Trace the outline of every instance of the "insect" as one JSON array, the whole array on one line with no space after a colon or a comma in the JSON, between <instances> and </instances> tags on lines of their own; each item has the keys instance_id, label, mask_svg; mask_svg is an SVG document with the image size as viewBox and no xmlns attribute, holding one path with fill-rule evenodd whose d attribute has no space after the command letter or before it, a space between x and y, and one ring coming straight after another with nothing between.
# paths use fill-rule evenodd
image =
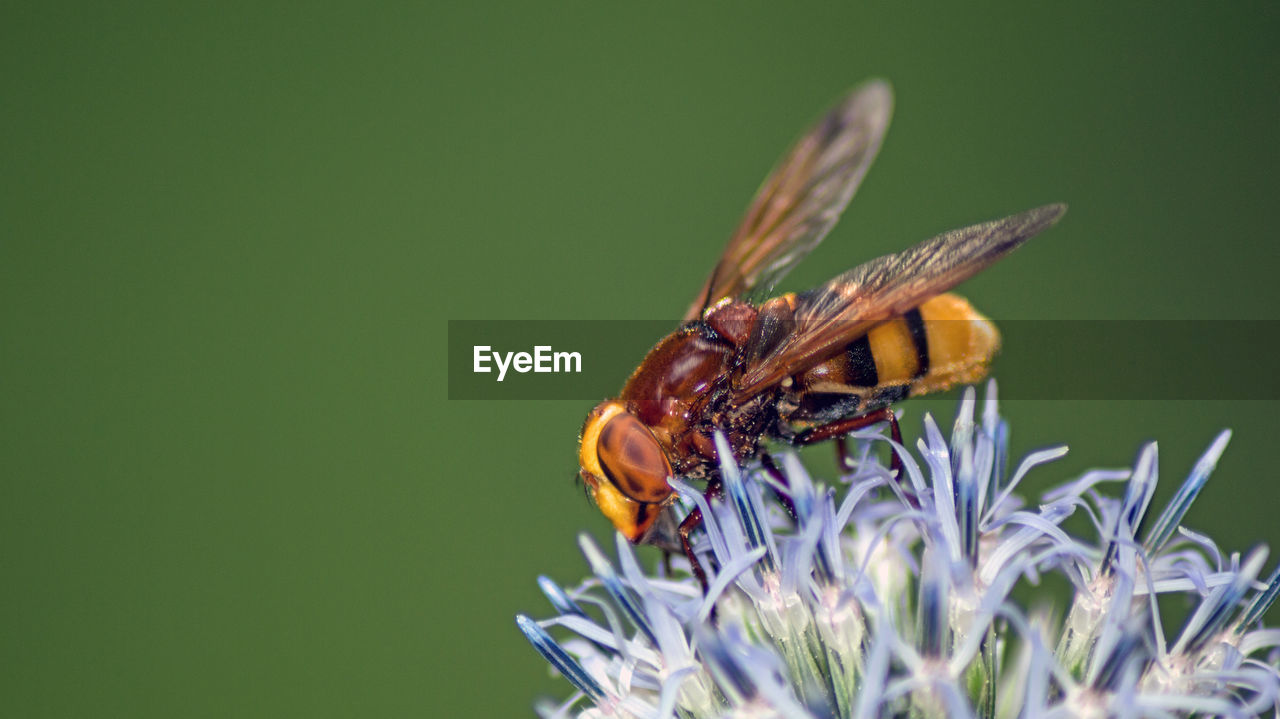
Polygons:
<instances>
[{"instance_id":1,"label":"insect","mask_svg":"<svg viewBox=\"0 0 1280 719\"><path fill-rule=\"evenodd\" d=\"M999 335L993 324L950 290L1054 223L1065 211L1063 204L1048 205L1006 218L944 233L904 251L871 260L810 291L757 300L826 236L850 200L881 145L891 115L892 97L888 84L874 80L851 91L792 147L765 181L678 329L657 343L624 385L619 397L599 404L587 417L580 440L579 459L583 483L600 510L631 542L654 544L670 552L683 551L704 588L708 584L689 537L702 521L698 509L681 519L671 477L706 478L708 496L720 490L714 432L723 431L736 461L758 458L769 465L762 441L768 438L801 445L835 438L843 456L843 437L853 430L886 421L895 440L902 442L891 405L902 399L980 380L999 346Z\"/></svg>"}]
</instances>

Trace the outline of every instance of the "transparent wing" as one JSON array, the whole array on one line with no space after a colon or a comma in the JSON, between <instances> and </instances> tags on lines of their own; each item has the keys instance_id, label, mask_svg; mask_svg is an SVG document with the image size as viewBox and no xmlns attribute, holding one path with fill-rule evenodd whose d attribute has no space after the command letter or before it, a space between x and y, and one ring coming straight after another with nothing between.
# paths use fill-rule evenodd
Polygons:
<instances>
[{"instance_id":1,"label":"transparent wing","mask_svg":"<svg viewBox=\"0 0 1280 719\"><path fill-rule=\"evenodd\" d=\"M699 318L705 308L724 298L738 296L752 289L767 290L826 237L851 199L881 145L891 115L892 93L888 83L876 80L854 89L816 124L788 152L758 190L744 218L727 245L717 265L686 314L685 320Z\"/></svg>"},{"instance_id":2,"label":"transparent wing","mask_svg":"<svg viewBox=\"0 0 1280 719\"><path fill-rule=\"evenodd\" d=\"M900 253L883 256L844 273L820 287L797 296L789 318L780 318L770 332L774 338L767 346L750 348L742 373L735 382L735 395L740 401L767 389L785 378L812 367L842 351L847 343L865 334L872 326L912 309L925 300L951 288L985 268L1056 222L1066 210L1065 205L1055 203L1005 218L944 233Z\"/></svg>"}]
</instances>

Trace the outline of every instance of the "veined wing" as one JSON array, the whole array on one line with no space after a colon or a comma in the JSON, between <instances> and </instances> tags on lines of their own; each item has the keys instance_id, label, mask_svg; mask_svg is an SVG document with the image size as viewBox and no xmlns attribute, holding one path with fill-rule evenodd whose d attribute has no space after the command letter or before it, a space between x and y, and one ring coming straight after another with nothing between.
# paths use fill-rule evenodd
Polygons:
<instances>
[{"instance_id":1,"label":"veined wing","mask_svg":"<svg viewBox=\"0 0 1280 719\"><path fill-rule=\"evenodd\" d=\"M697 319L706 308L727 297L736 297L754 289L766 291L826 237L851 199L881 145L891 115L892 94L888 83L876 80L862 85L850 92L792 147L758 190L742 222L730 240L716 266L686 314L685 320Z\"/></svg>"},{"instance_id":2,"label":"veined wing","mask_svg":"<svg viewBox=\"0 0 1280 719\"><path fill-rule=\"evenodd\" d=\"M981 271L1057 221L1066 210L1066 205L1052 204L998 220L949 231L902 252L880 257L845 273L814 290L796 296L793 306L769 313L771 302L762 307L762 331L773 338L756 344L735 384L735 396L741 401L775 385L784 378L813 367L840 352L847 343L863 335L876 324L902 314Z\"/></svg>"}]
</instances>

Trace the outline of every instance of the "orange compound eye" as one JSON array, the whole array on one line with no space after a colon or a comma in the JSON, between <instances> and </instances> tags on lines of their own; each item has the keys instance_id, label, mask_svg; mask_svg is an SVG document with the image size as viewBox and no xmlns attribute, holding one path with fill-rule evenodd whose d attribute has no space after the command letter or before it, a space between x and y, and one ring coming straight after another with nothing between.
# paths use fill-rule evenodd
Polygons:
<instances>
[{"instance_id":1,"label":"orange compound eye","mask_svg":"<svg viewBox=\"0 0 1280 719\"><path fill-rule=\"evenodd\" d=\"M624 495L638 502L651 503L662 503L673 493L666 480L672 476L671 467L661 446L651 432L640 420L630 413L622 412L609 419L601 430L596 447L599 463L609 481Z\"/></svg>"}]
</instances>

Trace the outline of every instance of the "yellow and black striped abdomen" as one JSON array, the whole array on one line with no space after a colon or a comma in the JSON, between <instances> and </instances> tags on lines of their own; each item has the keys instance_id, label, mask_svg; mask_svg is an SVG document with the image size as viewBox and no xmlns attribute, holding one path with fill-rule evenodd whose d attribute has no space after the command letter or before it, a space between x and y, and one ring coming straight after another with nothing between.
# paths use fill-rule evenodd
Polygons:
<instances>
[{"instance_id":1,"label":"yellow and black striped abdomen","mask_svg":"<svg viewBox=\"0 0 1280 719\"><path fill-rule=\"evenodd\" d=\"M993 324L960 296L943 294L930 299L911 311L874 327L865 335L850 342L842 353L799 375L793 385L800 392L796 420L822 422L858 414L913 396L946 389L957 384L974 382L982 378L999 345L999 336Z\"/></svg>"},{"instance_id":2,"label":"yellow and black striped abdomen","mask_svg":"<svg viewBox=\"0 0 1280 719\"><path fill-rule=\"evenodd\" d=\"M963 298L953 294L943 294L929 300L919 308L925 324L929 346L930 366L928 372L912 384L911 395L918 395L947 389L956 385L977 382L986 376L990 363L1000 346L1000 335L993 323L977 311Z\"/></svg>"}]
</instances>

